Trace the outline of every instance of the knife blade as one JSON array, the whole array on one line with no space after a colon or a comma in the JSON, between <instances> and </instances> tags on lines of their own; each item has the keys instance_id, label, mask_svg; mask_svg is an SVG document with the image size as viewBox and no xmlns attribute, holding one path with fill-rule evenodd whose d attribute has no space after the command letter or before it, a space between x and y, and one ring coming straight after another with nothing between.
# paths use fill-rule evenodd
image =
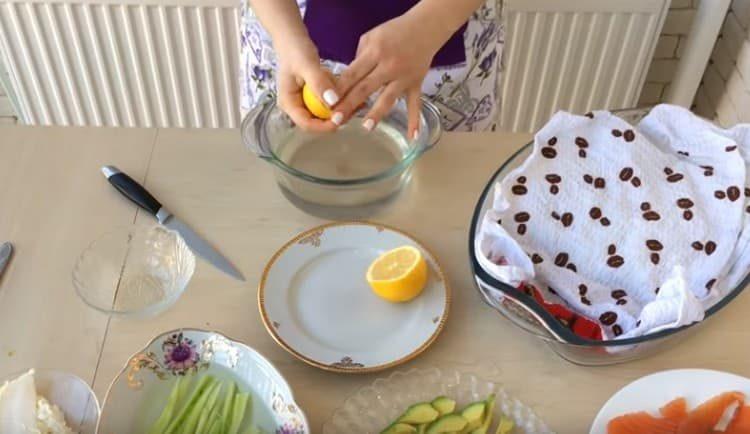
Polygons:
<instances>
[{"instance_id":1,"label":"knife blade","mask_svg":"<svg viewBox=\"0 0 750 434\"><path fill-rule=\"evenodd\" d=\"M0 276L1 278L10 260L13 250L12 244L9 242L4 242L0 247Z\"/></svg>"},{"instance_id":2,"label":"knife blade","mask_svg":"<svg viewBox=\"0 0 750 434\"><path fill-rule=\"evenodd\" d=\"M220 253L187 225L175 216L155 198L140 184L114 166L103 166L101 171L110 183L122 194L134 203L154 216L160 224L179 233L192 251L223 272L240 281L245 281L244 276Z\"/></svg>"}]
</instances>

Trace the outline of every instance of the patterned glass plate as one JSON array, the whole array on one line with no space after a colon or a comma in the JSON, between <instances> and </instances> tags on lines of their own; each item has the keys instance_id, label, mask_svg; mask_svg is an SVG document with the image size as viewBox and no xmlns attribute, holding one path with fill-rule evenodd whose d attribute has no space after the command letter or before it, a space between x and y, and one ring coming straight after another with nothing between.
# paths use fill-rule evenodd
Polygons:
<instances>
[{"instance_id":1,"label":"patterned glass plate","mask_svg":"<svg viewBox=\"0 0 750 434\"><path fill-rule=\"evenodd\" d=\"M418 402L429 401L440 395L444 395L456 400L459 408L472 402L484 399L491 393L496 393L495 420L499 419L501 412L514 421L517 429L512 434L555 434L547 426L532 410L516 399L506 393L500 383L480 378L473 374L453 369L428 368L430 369L416 369L405 372L395 372L389 377L376 380L371 386L364 387L347 399L341 407L337 409L323 427L323 434L377 434L395 420L407 407ZM494 432L494 424L489 432Z\"/></svg>"}]
</instances>

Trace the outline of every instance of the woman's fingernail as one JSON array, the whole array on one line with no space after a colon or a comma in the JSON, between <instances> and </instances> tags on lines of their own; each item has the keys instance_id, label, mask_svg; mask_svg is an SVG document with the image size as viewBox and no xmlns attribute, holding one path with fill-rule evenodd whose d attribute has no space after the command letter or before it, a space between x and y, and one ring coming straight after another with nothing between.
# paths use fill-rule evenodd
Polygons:
<instances>
[{"instance_id":1,"label":"woman's fingernail","mask_svg":"<svg viewBox=\"0 0 750 434\"><path fill-rule=\"evenodd\" d=\"M344 116L343 117L343 113L339 112L334 112L331 118L331 121L335 124L339 126L342 124Z\"/></svg>"},{"instance_id":2,"label":"woman's fingernail","mask_svg":"<svg viewBox=\"0 0 750 434\"><path fill-rule=\"evenodd\" d=\"M334 106L339 100L339 98L336 92L332 89L329 89L323 92L323 98L326 103L330 107Z\"/></svg>"},{"instance_id":3,"label":"woman's fingernail","mask_svg":"<svg viewBox=\"0 0 750 434\"><path fill-rule=\"evenodd\" d=\"M363 128L367 130L368 131L372 131L372 130L374 127L375 123L373 119L369 118L367 118L363 123Z\"/></svg>"},{"instance_id":4,"label":"woman's fingernail","mask_svg":"<svg viewBox=\"0 0 750 434\"><path fill-rule=\"evenodd\" d=\"M419 135L419 130L415 130L412 135L412 140L417 140L417 139Z\"/></svg>"}]
</instances>

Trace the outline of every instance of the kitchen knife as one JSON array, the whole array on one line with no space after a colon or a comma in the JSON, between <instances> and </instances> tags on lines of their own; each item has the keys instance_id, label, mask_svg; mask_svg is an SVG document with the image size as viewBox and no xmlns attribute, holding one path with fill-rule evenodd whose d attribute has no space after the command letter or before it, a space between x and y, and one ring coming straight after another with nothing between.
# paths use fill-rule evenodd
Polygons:
<instances>
[{"instance_id":1,"label":"kitchen knife","mask_svg":"<svg viewBox=\"0 0 750 434\"><path fill-rule=\"evenodd\" d=\"M1 278L10 260L11 255L13 251L12 245L10 242L6 242L0 245L0 276Z\"/></svg>"},{"instance_id":2,"label":"kitchen knife","mask_svg":"<svg viewBox=\"0 0 750 434\"><path fill-rule=\"evenodd\" d=\"M114 166L103 166L101 170L110 183L123 195L136 204L156 217L160 224L179 233L193 252L197 254L223 272L241 281L245 281L244 277L229 261L184 223L174 216L140 184Z\"/></svg>"}]
</instances>

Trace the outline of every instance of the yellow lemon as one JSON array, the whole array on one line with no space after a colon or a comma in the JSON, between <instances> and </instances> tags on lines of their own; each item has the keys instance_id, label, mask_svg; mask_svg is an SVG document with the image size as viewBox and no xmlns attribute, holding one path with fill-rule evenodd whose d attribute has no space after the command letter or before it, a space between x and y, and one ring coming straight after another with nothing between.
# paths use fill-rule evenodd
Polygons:
<instances>
[{"instance_id":1,"label":"yellow lemon","mask_svg":"<svg viewBox=\"0 0 750 434\"><path fill-rule=\"evenodd\" d=\"M327 119L331 118L332 113L327 106L320 101L308 84L304 84L302 91L302 95L304 103L308 110L316 117L322 119Z\"/></svg>"},{"instance_id":2,"label":"yellow lemon","mask_svg":"<svg viewBox=\"0 0 750 434\"><path fill-rule=\"evenodd\" d=\"M411 300L420 294L426 285L428 270L426 262L419 249L411 246L403 246L387 252L378 257L370 266L366 274L366 278L373 291L379 296L389 301L396 302L403 302Z\"/></svg>"}]
</instances>

